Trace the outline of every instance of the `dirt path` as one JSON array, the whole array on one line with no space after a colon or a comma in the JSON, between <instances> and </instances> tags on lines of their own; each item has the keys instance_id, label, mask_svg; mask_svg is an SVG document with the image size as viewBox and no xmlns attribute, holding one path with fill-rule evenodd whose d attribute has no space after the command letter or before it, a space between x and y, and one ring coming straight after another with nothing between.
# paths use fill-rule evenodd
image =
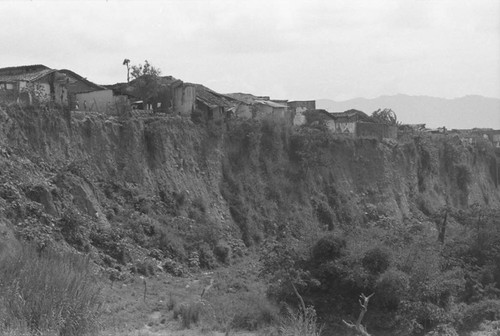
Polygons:
<instances>
[{"instance_id":1,"label":"dirt path","mask_svg":"<svg viewBox=\"0 0 500 336\"><path fill-rule=\"evenodd\" d=\"M203 298L203 302L211 299L211 295L223 294L227 291L234 294L238 290L248 293L254 290L255 283L254 278L258 268L252 258L242 258L239 263L229 268L221 268L213 272L201 272L185 277L176 277L163 273L146 279L135 276L124 282L109 283L103 290L103 296L105 300L105 311L102 317L103 330L100 336L195 336L201 335L216 336L224 336L223 332L211 331L217 328L210 316L202 314L199 323L189 329L182 328L179 319L174 319L174 308L194 302L201 302L201 293L208 288L209 292ZM258 336L270 335L263 331L257 332L231 332L230 335L239 336ZM213 287L209 284L213 282Z\"/></svg>"}]
</instances>

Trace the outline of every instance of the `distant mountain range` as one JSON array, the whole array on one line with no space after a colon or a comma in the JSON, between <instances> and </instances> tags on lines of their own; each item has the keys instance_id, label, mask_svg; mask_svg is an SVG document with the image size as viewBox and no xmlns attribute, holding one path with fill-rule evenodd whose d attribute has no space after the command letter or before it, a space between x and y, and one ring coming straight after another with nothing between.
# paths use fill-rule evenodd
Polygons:
<instances>
[{"instance_id":1,"label":"distant mountain range","mask_svg":"<svg viewBox=\"0 0 500 336\"><path fill-rule=\"evenodd\" d=\"M327 99L320 99L315 102L318 109L325 109L330 112L340 112L352 109L360 110L370 115L374 111L378 109L390 108L397 114L399 122L411 124L424 123L430 128L434 128L444 126L449 129L491 128L500 129L500 99L483 97L484 96L471 95L453 99L448 99L425 96L414 96L400 94L391 96L382 96L373 99L357 98L344 101L335 101Z\"/></svg>"}]
</instances>

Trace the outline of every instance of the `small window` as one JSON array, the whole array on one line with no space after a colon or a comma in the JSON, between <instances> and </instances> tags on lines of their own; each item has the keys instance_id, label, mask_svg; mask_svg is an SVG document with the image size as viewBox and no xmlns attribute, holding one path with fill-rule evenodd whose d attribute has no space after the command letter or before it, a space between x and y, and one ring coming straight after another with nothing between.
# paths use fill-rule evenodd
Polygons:
<instances>
[{"instance_id":1,"label":"small window","mask_svg":"<svg viewBox=\"0 0 500 336\"><path fill-rule=\"evenodd\" d=\"M0 90L14 90L14 83L0 83Z\"/></svg>"}]
</instances>

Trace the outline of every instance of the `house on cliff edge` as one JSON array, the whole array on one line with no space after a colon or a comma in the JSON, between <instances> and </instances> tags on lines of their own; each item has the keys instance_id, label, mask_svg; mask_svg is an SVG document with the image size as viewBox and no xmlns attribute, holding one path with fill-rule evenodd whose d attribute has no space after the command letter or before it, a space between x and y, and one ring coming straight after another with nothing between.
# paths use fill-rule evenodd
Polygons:
<instances>
[{"instance_id":1,"label":"house on cliff edge","mask_svg":"<svg viewBox=\"0 0 500 336\"><path fill-rule=\"evenodd\" d=\"M339 133L352 135L356 135L357 126L359 122L365 121L366 122L370 122L371 120L369 116L363 112L358 110L352 109L343 112L331 113L331 115L334 121L334 133Z\"/></svg>"},{"instance_id":2,"label":"house on cliff edge","mask_svg":"<svg viewBox=\"0 0 500 336\"><path fill-rule=\"evenodd\" d=\"M398 128L396 125L392 125L385 123L374 122L373 118L361 111L353 109L338 113L331 113L335 123L335 128L334 133L340 133L350 135L359 138L374 138L380 140L388 138L397 138Z\"/></svg>"},{"instance_id":3,"label":"house on cliff edge","mask_svg":"<svg viewBox=\"0 0 500 336\"><path fill-rule=\"evenodd\" d=\"M31 65L3 68L0 69L0 100L17 102L26 105L54 103L64 107L68 107L74 110L105 112L113 108L119 97L114 96L112 91L102 86L96 84L70 70L65 69L61 70L51 69L44 65L39 64L37 65Z\"/></svg>"},{"instance_id":4,"label":"house on cliff edge","mask_svg":"<svg viewBox=\"0 0 500 336\"><path fill-rule=\"evenodd\" d=\"M103 112L109 113L116 109L116 104L126 102L126 96L114 95L113 90L110 89L92 82L72 71L67 69L63 69L58 71L62 73L66 76L66 86L68 98L68 103L72 110Z\"/></svg>"},{"instance_id":5,"label":"house on cliff edge","mask_svg":"<svg viewBox=\"0 0 500 336\"><path fill-rule=\"evenodd\" d=\"M240 102L237 112L235 113L236 117L251 119L265 119L284 120L291 123L292 121L292 117L287 105L288 100L272 100L267 96L255 96L251 94L241 93L231 93L225 95L239 102Z\"/></svg>"},{"instance_id":6,"label":"house on cliff edge","mask_svg":"<svg viewBox=\"0 0 500 336\"><path fill-rule=\"evenodd\" d=\"M355 110L350 110L343 112L331 113L325 110L319 109L314 110L308 110L303 112L306 125L323 124L332 133L351 137L362 138L372 138L380 140L387 138L397 138L398 129L396 125L392 125L374 122L373 118L361 111Z\"/></svg>"},{"instance_id":7,"label":"house on cliff edge","mask_svg":"<svg viewBox=\"0 0 500 336\"><path fill-rule=\"evenodd\" d=\"M232 100L228 97L222 94L216 92L200 84L196 84L196 107L195 111L202 120L209 121L209 120L220 121L224 120L230 116L231 108L233 107Z\"/></svg>"},{"instance_id":8,"label":"house on cliff edge","mask_svg":"<svg viewBox=\"0 0 500 336\"><path fill-rule=\"evenodd\" d=\"M113 91L115 96L123 96L127 98L128 103L138 110L153 110L153 111L190 117L195 110L196 100L196 85L184 82L171 76L163 76L158 78L155 86L150 89L154 91L147 101L143 101L144 90L141 86L141 82L135 79L127 83L119 83L105 86Z\"/></svg>"},{"instance_id":9,"label":"house on cliff edge","mask_svg":"<svg viewBox=\"0 0 500 336\"><path fill-rule=\"evenodd\" d=\"M7 101L16 102L28 105L32 105L36 103L46 104L51 102L66 106L68 105L68 100L66 84L66 76L57 70L52 69L40 64L35 65L18 66L14 67L0 68L0 100Z\"/></svg>"},{"instance_id":10,"label":"house on cliff edge","mask_svg":"<svg viewBox=\"0 0 500 336\"><path fill-rule=\"evenodd\" d=\"M293 125L296 126L302 125L306 123L306 119L304 113L307 111L311 111L316 110L316 101L311 100L309 101L290 101L287 103L288 109L292 115L291 116L293 120Z\"/></svg>"}]
</instances>

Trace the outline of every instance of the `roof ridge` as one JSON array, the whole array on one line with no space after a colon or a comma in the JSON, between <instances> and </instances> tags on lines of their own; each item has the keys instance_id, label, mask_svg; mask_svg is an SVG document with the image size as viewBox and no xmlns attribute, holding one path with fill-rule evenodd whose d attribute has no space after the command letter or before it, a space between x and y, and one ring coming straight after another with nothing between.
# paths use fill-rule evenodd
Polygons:
<instances>
[{"instance_id":1,"label":"roof ridge","mask_svg":"<svg viewBox=\"0 0 500 336\"><path fill-rule=\"evenodd\" d=\"M67 74L69 74L86 83L91 86L93 86L97 88L105 90L107 89L105 86L97 84L85 78L71 70L67 69L59 69L61 70L56 70L58 71Z\"/></svg>"}]
</instances>

